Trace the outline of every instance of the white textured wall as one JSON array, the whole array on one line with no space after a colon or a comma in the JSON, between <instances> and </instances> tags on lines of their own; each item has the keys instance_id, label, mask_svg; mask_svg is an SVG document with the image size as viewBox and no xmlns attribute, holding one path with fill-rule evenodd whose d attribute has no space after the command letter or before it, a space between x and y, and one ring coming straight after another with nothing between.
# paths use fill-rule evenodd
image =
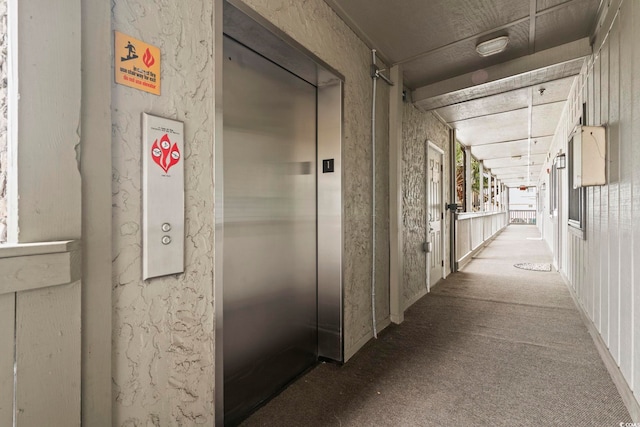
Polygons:
<instances>
[{"instance_id":1,"label":"white textured wall","mask_svg":"<svg viewBox=\"0 0 640 427\"><path fill-rule=\"evenodd\" d=\"M449 130L433 113L421 111L409 103L403 103L403 138L403 209L404 257L404 277L403 286L404 306L409 305L422 294L426 293L426 257L423 251L423 244L425 240L427 223L426 216L426 155L427 139L445 151L443 176L444 184L444 199L447 204L450 199L449 178ZM444 257L447 274L450 271L449 260L450 242L448 238L450 226L450 216L445 211L445 252Z\"/></svg>"},{"instance_id":2,"label":"white textured wall","mask_svg":"<svg viewBox=\"0 0 640 427\"><path fill-rule=\"evenodd\" d=\"M184 4L174 1L169 4L159 1L116 3L113 10L113 28L159 46L163 53L162 96L158 97L120 86L113 86L113 130L114 324L114 425L141 425L152 423L175 425L211 422L213 411L213 379L212 240L213 236L212 163L212 47L213 35L211 6L207 4ZM247 4L345 76L344 111L344 220L345 352L348 357L357 351L372 335L370 298L371 268L371 151L370 142L371 104L370 51L322 0L308 2L251 0ZM186 199L187 223L186 274L143 283L140 279L140 115L142 111L184 120L186 135ZM388 88L381 81L378 96L377 135L377 223L376 308L380 326L386 325L389 315L388 294Z\"/></svg>"},{"instance_id":3,"label":"white textured wall","mask_svg":"<svg viewBox=\"0 0 640 427\"><path fill-rule=\"evenodd\" d=\"M6 196L7 176L7 83L7 28L7 0L0 0L0 243L5 242L6 238L7 202Z\"/></svg>"},{"instance_id":4,"label":"white textured wall","mask_svg":"<svg viewBox=\"0 0 640 427\"><path fill-rule=\"evenodd\" d=\"M552 159L560 148L566 151L568 136L581 115L583 102L587 102L587 125L607 125L607 185L587 188L585 240L571 231L566 226L566 168L563 174L565 188L561 203L565 212L561 217L562 269L578 298L582 308L599 332L636 399L640 404L640 173L637 168L640 162L640 58L640 3L634 0L613 1L606 16L616 18L599 29L593 54L571 96L570 105L557 130L551 151ZM545 238L553 249L554 243L549 220L545 218ZM548 176L543 172L543 179L549 189ZM616 16L617 6L621 2L620 12ZM612 21L611 31L605 39L609 28Z\"/></svg>"},{"instance_id":5,"label":"white textured wall","mask_svg":"<svg viewBox=\"0 0 640 427\"><path fill-rule=\"evenodd\" d=\"M11 190L8 223L8 241L26 243L81 238L81 177L79 172L81 96L81 0L32 0L12 2L12 37L12 68L16 73L16 80L10 84L11 112L11 136L20 146L12 152L10 178Z\"/></svg>"},{"instance_id":6,"label":"white textured wall","mask_svg":"<svg viewBox=\"0 0 640 427\"><path fill-rule=\"evenodd\" d=\"M113 2L112 28L159 47L162 53L162 96L157 96L119 85L112 85L113 213L113 424L119 426L179 426L213 424L213 344L213 187L213 15L212 2L186 2L175 0L132 0L124 2ZM186 218L185 273L144 282L141 279L141 112L185 121L185 214Z\"/></svg>"},{"instance_id":7,"label":"white textured wall","mask_svg":"<svg viewBox=\"0 0 640 427\"><path fill-rule=\"evenodd\" d=\"M210 4L157 1L114 3L112 28L161 47L162 53L162 96L157 97L115 84L112 91L113 143L114 312L113 335L114 424L127 426L142 425L191 425L195 423L211 423L213 419L213 372L212 245L213 239L212 158L213 112L212 13ZM372 335L370 298L371 264L371 196L370 133L371 87L369 50L322 0L308 2L251 0L248 5L345 76L344 113L344 220L345 352L348 357L360 348ZM186 212L187 224L186 274L145 283L141 281L140 178L140 114L144 111L185 121ZM388 107L388 89L381 83L378 98L377 149L378 153L377 210L378 246L377 255L377 313L381 326L388 322Z\"/></svg>"},{"instance_id":8,"label":"white textured wall","mask_svg":"<svg viewBox=\"0 0 640 427\"><path fill-rule=\"evenodd\" d=\"M345 351L347 358L357 351L372 336L371 317L371 152L370 141L372 85L370 75L371 53L366 46L322 0L245 0L246 4L345 76L344 95L343 165L344 171L344 279L345 313L344 317ZM377 208L376 215L377 223L376 312L381 325L387 324L389 316L388 197L388 116L389 90L381 80L379 86L377 124Z\"/></svg>"}]
</instances>

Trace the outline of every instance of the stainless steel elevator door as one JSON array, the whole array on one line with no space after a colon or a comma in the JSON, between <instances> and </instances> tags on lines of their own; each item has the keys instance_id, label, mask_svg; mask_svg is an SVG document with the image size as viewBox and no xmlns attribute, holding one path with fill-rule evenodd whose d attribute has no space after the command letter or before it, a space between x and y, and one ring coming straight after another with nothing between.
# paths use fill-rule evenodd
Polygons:
<instances>
[{"instance_id":1,"label":"stainless steel elevator door","mask_svg":"<svg viewBox=\"0 0 640 427\"><path fill-rule=\"evenodd\" d=\"M223 77L224 137L223 160L224 176L223 303L224 405L225 423L235 423L317 361L317 312L316 235L317 221L316 198L316 88L229 38L225 36Z\"/></svg>"}]
</instances>

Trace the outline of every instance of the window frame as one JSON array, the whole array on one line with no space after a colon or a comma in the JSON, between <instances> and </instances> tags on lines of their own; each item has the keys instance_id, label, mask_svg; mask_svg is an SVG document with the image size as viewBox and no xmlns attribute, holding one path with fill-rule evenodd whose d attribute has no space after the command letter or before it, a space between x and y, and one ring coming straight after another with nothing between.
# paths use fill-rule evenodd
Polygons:
<instances>
[{"instance_id":1,"label":"window frame","mask_svg":"<svg viewBox=\"0 0 640 427\"><path fill-rule=\"evenodd\" d=\"M586 223L586 187L573 187L573 181L574 161L576 157L575 152L576 148L574 144L575 140L574 139L575 132L570 135L568 143L568 152L569 156L568 163L568 198L567 211L568 225L576 230L584 232Z\"/></svg>"},{"instance_id":2,"label":"window frame","mask_svg":"<svg viewBox=\"0 0 640 427\"><path fill-rule=\"evenodd\" d=\"M549 212L550 218L557 214L558 206L558 171L557 166L555 160L552 165L549 180Z\"/></svg>"}]
</instances>

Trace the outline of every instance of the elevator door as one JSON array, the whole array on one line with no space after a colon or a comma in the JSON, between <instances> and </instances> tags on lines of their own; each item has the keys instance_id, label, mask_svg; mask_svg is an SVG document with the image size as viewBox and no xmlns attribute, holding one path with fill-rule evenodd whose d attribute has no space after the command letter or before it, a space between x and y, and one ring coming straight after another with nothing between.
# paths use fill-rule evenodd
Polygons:
<instances>
[{"instance_id":1,"label":"elevator door","mask_svg":"<svg viewBox=\"0 0 640 427\"><path fill-rule=\"evenodd\" d=\"M317 361L316 187L316 88L229 38L225 36L223 80L224 134L223 163L224 173L223 302L224 404L225 424L234 424Z\"/></svg>"}]
</instances>

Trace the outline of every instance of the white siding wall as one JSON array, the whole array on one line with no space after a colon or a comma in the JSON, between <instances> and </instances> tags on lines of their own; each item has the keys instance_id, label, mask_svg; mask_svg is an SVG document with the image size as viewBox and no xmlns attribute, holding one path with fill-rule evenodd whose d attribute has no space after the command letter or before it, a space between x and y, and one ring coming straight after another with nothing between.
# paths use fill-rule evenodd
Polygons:
<instances>
[{"instance_id":1,"label":"white siding wall","mask_svg":"<svg viewBox=\"0 0 640 427\"><path fill-rule=\"evenodd\" d=\"M597 34L593 54L574 87L573 96L557 130L550 154L549 165L560 149L566 152L568 136L581 115L583 101L587 104L587 125L607 125L607 185L587 188L586 227L584 238L567 227L566 212L561 215L559 222L565 239L561 236L563 249L559 256L565 261L561 268L573 288L584 311L596 327L636 399L640 403L640 173L637 166L640 161L640 13L640 2L633 0L613 1L600 19L601 27ZM546 206L542 216L545 232L545 239L551 248L556 247L551 231L553 225ZM567 203L567 192L565 186L561 204L565 212ZM550 188L546 167L540 179ZM566 187L567 168L561 178Z\"/></svg>"}]
</instances>

